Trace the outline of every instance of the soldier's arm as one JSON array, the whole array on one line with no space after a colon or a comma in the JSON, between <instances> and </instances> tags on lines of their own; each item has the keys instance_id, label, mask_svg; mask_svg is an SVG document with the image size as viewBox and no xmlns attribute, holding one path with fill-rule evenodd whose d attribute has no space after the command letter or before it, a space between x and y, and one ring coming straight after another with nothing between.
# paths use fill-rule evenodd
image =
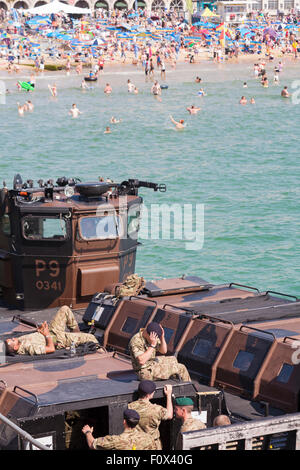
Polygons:
<instances>
[{"instance_id":1,"label":"soldier's arm","mask_svg":"<svg viewBox=\"0 0 300 470\"><path fill-rule=\"evenodd\" d=\"M42 334L45 338L46 342L45 350L46 354L51 353L55 351L55 348L52 337L50 334L47 322L45 322L39 327L38 327L37 331Z\"/></svg>"},{"instance_id":2,"label":"soldier's arm","mask_svg":"<svg viewBox=\"0 0 300 470\"><path fill-rule=\"evenodd\" d=\"M150 335L150 344L147 348L145 352L136 356L136 359L141 366L145 364L146 362L152 358L153 353L153 349L156 349L156 347L158 340L158 336L153 332L151 332Z\"/></svg>"},{"instance_id":3,"label":"soldier's arm","mask_svg":"<svg viewBox=\"0 0 300 470\"><path fill-rule=\"evenodd\" d=\"M164 386L164 392L166 396L167 402L166 406L167 412L167 419L172 419L173 417L173 412L172 393L172 385L168 385L170 384Z\"/></svg>"},{"instance_id":4,"label":"soldier's arm","mask_svg":"<svg viewBox=\"0 0 300 470\"><path fill-rule=\"evenodd\" d=\"M160 341L161 343L158 350L161 354L166 354L167 352L167 345L165 340L165 336L163 327L160 325L162 331L162 335Z\"/></svg>"},{"instance_id":5,"label":"soldier's arm","mask_svg":"<svg viewBox=\"0 0 300 470\"><path fill-rule=\"evenodd\" d=\"M95 449L93 445L94 441L93 432L93 427L91 427L87 425L86 425L82 428L82 432L85 434L87 443L89 448L91 449Z\"/></svg>"}]
</instances>

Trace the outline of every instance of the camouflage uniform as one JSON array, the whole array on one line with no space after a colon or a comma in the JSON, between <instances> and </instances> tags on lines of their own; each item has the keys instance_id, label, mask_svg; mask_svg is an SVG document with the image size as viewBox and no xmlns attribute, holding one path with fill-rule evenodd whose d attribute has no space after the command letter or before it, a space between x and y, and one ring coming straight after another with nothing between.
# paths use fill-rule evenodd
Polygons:
<instances>
[{"instance_id":1,"label":"camouflage uniform","mask_svg":"<svg viewBox=\"0 0 300 470\"><path fill-rule=\"evenodd\" d=\"M185 432L195 430L205 429L206 427L206 425L201 421L202 420L196 419L191 416L187 419L184 422L181 427L181 432Z\"/></svg>"},{"instance_id":2,"label":"camouflage uniform","mask_svg":"<svg viewBox=\"0 0 300 470\"><path fill-rule=\"evenodd\" d=\"M196 419L191 416L192 417L190 417L184 421L181 427L180 432L185 432L204 429L206 428L206 426L201 420L197 419ZM179 450L180 448L180 444L179 434L177 440L176 445L176 449Z\"/></svg>"},{"instance_id":3,"label":"camouflage uniform","mask_svg":"<svg viewBox=\"0 0 300 470\"><path fill-rule=\"evenodd\" d=\"M128 404L128 408L137 411L140 416L139 422L136 429L143 431L149 435L151 435L154 440L156 450L162 450L162 445L160 440L159 425L162 420L167 420L168 413L167 409L157 404L153 404L147 400L142 399L138 399L138 400Z\"/></svg>"},{"instance_id":4,"label":"camouflage uniform","mask_svg":"<svg viewBox=\"0 0 300 470\"><path fill-rule=\"evenodd\" d=\"M153 348L153 352L151 358L142 366L137 362L137 357L144 353L150 346L142 334L143 334L144 329L139 329L141 330L130 339L129 348L133 368L137 374L140 380L167 380L173 375L178 374L183 381L192 381L186 367L182 364L178 363L176 357L172 356L161 356L156 359L156 350L158 350L160 346L160 340L158 340L156 348Z\"/></svg>"},{"instance_id":5,"label":"camouflage uniform","mask_svg":"<svg viewBox=\"0 0 300 470\"><path fill-rule=\"evenodd\" d=\"M155 450L156 448L152 437L148 435L144 432L137 429L136 427L132 429L126 429L122 434L118 435L109 435L104 437L96 438L93 442L93 448L97 450Z\"/></svg>"},{"instance_id":6,"label":"camouflage uniform","mask_svg":"<svg viewBox=\"0 0 300 470\"><path fill-rule=\"evenodd\" d=\"M49 326L49 331L55 345L55 349L61 349L70 346L72 342L75 342L75 346L88 342L93 342L99 344L95 336L87 333L79 332L65 332L66 325L71 331L78 327L78 325L71 310L68 306L63 306L58 311ZM18 337L19 342L21 343L17 352L19 354L26 354L33 355L46 354L46 338L39 332L28 334Z\"/></svg>"},{"instance_id":7,"label":"camouflage uniform","mask_svg":"<svg viewBox=\"0 0 300 470\"><path fill-rule=\"evenodd\" d=\"M139 277L138 275L134 274L127 276L126 280L124 281L122 285L117 288L117 297L130 296L135 296L139 294L139 293L145 285L145 282L143 277Z\"/></svg>"}]
</instances>

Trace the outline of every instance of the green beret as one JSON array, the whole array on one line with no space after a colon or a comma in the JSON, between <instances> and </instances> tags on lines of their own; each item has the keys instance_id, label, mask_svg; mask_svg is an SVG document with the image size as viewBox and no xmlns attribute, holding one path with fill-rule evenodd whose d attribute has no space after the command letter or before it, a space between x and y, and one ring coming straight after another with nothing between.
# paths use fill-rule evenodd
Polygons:
<instances>
[{"instance_id":1,"label":"green beret","mask_svg":"<svg viewBox=\"0 0 300 470\"><path fill-rule=\"evenodd\" d=\"M191 398L187 397L182 397L180 398L176 398L175 402L177 406L193 406L194 404L193 400Z\"/></svg>"}]
</instances>

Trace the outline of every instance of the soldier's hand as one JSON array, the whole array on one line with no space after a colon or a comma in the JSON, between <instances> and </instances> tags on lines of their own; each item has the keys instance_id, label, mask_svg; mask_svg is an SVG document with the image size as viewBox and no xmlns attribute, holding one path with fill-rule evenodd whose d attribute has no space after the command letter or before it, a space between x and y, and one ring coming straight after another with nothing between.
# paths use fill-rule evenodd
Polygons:
<instances>
[{"instance_id":1,"label":"soldier's hand","mask_svg":"<svg viewBox=\"0 0 300 470\"><path fill-rule=\"evenodd\" d=\"M156 347L158 340L158 336L155 332L151 332L149 336L150 338L150 342L151 346Z\"/></svg>"},{"instance_id":2,"label":"soldier's hand","mask_svg":"<svg viewBox=\"0 0 300 470\"><path fill-rule=\"evenodd\" d=\"M172 385L168 384L164 386L164 391L165 395L171 395L172 393Z\"/></svg>"},{"instance_id":3,"label":"soldier's hand","mask_svg":"<svg viewBox=\"0 0 300 470\"><path fill-rule=\"evenodd\" d=\"M37 331L41 333L41 334L45 336L49 335L49 328L47 323L46 321L41 324L43 325L40 325L37 329Z\"/></svg>"},{"instance_id":4,"label":"soldier's hand","mask_svg":"<svg viewBox=\"0 0 300 470\"><path fill-rule=\"evenodd\" d=\"M82 429L83 434L86 434L89 430L92 434L93 432L93 427L88 426L90 425L85 425Z\"/></svg>"}]
</instances>

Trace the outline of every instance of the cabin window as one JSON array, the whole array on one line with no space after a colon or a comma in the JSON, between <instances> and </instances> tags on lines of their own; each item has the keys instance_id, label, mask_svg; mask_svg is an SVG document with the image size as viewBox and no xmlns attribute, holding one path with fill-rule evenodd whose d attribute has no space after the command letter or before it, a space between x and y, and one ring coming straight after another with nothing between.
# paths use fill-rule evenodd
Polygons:
<instances>
[{"instance_id":1,"label":"cabin window","mask_svg":"<svg viewBox=\"0 0 300 470\"><path fill-rule=\"evenodd\" d=\"M1 230L6 236L10 236L11 234L11 228L9 216L6 214L4 214L0 219L0 226Z\"/></svg>"},{"instance_id":2,"label":"cabin window","mask_svg":"<svg viewBox=\"0 0 300 470\"><path fill-rule=\"evenodd\" d=\"M241 370L242 371L246 371L250 368L252 361L255 355L249 352L240 350L232 366L234 367Z\"/></svg>"},{"instance_id":3,"label":"cabin window","mask_svg":"<svg viewBox=\"0 0 300 470\"><path fill-rule=\"evenodd\" d=\"M164 331L166 344L168 344L174 332L174 330L166 327L164 327Z\"/></svg>"},{"instance_id":4,"label":"cabin window","mask_svg":"<svg viewBox=\"0 0 300 470\"><path fill-rule=\"evenodd\" d=\"M210 351L212 347L212 342L208 340L202 338L197 340L191 353L200 357L208 357Z\"/></svg>"},{"instance_id":5,"label":"cabin window","mask_svg":"<svg viewBox=\"0 0 300 470\"><path fill-rule=\"evenodd\" d=\"M81 237L85 240L113 239L118 238L120 231L120 221L119 217L114 214L110 215L109 214L105 214L100 216L87 217L81 218L79 223L80 229L80 233Z\"/></svg>"},{"instance_id":6,"label":"cabin window","mask_svg":"<svg viewBox=\"0 0 300 470\"><path fill-rule=\"evenodd\" d=\"M30 240L43 240L52 241L63 240L67 238L68 234L67 220L62 217L63 216L57 217L31 216L27 216L22 219L22 232L25 239Z\"/></svg>"},{"instance_id":7,"label":"cabin window","mask_svg":"<svg viewBox=\"0 0 300 470\"><path fill-rule=\"evenodd\" d=\"M141 216L141 210L140 205L135 204L129 208L127 220L127 236L132 239L137 239L139 230L140 230Z\"/></svg>"},{"instance_id":8,"label":"cabin window","mask_svg":"<svg viewBox=\"0 0 300 470\"><path fill-rule=\"evenodd\" d=\"M284 383L288 383L289 381L294 368L294 366L286 363L285 362L282 366L280 371L276 379L279 382Z\"/></svg>"},{"instance_id":9,"label":"cabin window","mask_svg":"<svg viewBox=\"0 0 300 470\"><path fill-rule=\"evenodd\" d=\"M121 331L132 334L135 330L138 323L138 320L134 318L130 317L128 317L125 322L123 326Z\"/></svg>"}]
</instances>

